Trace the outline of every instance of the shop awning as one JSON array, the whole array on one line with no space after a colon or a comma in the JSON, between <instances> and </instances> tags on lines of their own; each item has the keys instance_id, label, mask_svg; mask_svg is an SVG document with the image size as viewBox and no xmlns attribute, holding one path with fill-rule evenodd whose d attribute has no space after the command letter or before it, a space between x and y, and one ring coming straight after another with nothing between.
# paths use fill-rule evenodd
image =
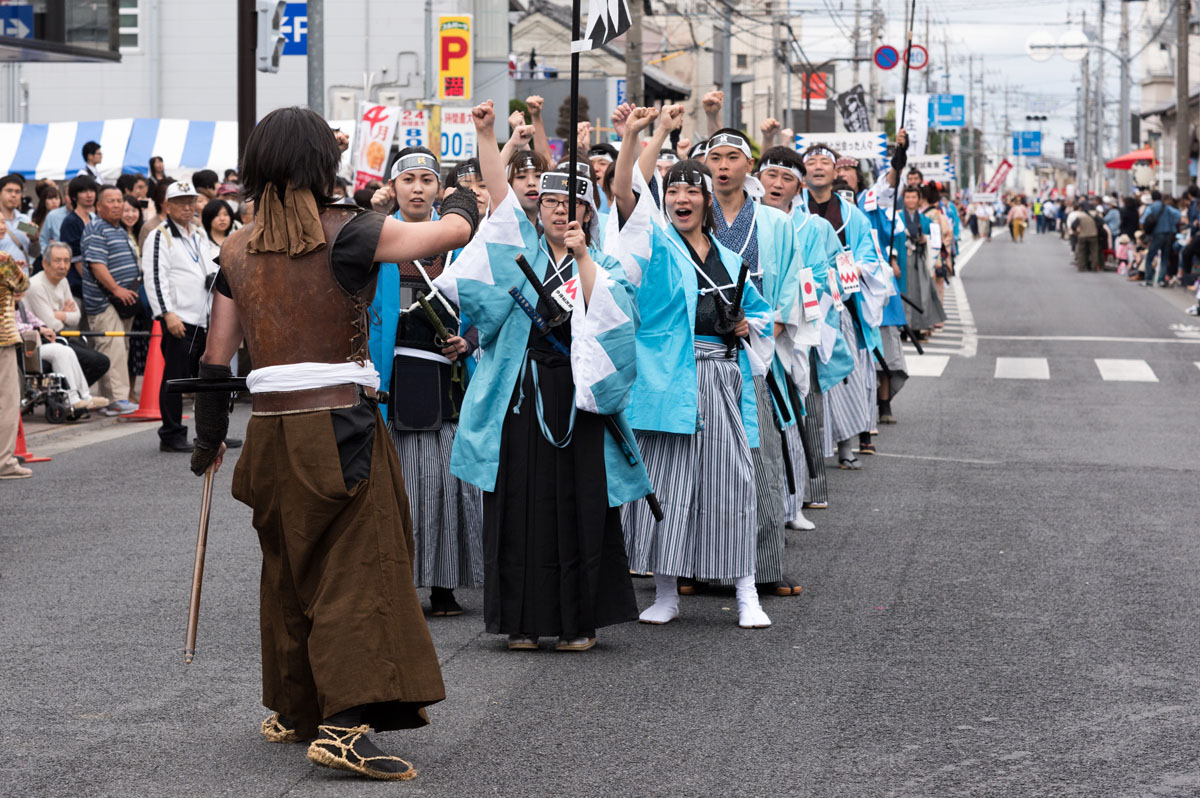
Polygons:
<instances>
[{"instance_id":1,"label":"shop awning","mask_svg":"<svg viewBox=\"0 0 1200 798\"><path fill-rule=\"evenodd\" d=\"M1124 170L1132 169L1135 164L1142 161L1148 161L1152 163L1157 163L1154 152L1152 148L1144 148L1127 153L1107 162L1106 167L1111 169Z\"/></svg>"}]
</instances>

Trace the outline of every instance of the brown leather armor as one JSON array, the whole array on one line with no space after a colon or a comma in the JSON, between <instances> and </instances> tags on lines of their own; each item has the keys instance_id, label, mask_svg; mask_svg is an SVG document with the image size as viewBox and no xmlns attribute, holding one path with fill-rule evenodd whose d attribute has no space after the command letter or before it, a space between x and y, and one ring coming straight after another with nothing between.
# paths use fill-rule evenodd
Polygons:
<instances>
[{"instance_id":1,"label":"brown leather armor","mask_svg":"<svg viewBox=\"0 0 1200 798\"><path fill-rule=\"evenodd\" d=\"M284 252L249 254L246 250L254 224L248 225L229 236L222 247L221 268L234 298L251 360L255 368L306 362L340 363L350 361L362 363L368 358L368 311L375 292L376 275L356 294L350 294L337 283L333 275L330 257L340 232L358 212L352 208L325 206L319 211L327 246L300 258L291 258Z\"/></svg>"}]
</instances>

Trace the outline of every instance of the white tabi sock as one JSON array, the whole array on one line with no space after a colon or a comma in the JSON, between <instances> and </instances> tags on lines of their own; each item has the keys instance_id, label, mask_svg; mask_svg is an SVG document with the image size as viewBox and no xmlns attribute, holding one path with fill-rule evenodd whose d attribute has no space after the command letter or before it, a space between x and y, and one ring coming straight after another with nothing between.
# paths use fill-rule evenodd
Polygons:
<instances>
[{"instance_id":1,"label":"white tabi sock","mask_svg":"<svg viewBox=\"0 0 1200 798\"><path fill-rule=\"evenodd\" d=\"M797 509L794 517L787 521L786 526L788 529L809 531L816 529L815 524L804 516L801 509Z\"/></svg>"},{"instance_id":2,"label":"white tabi sock","mask_svg":"<svg viewBox=\"0 0 1200 798\"><path fill-rule=\"evenodd\" d=\"M654 577L656 592L655 602L639 615L639 622L657 625L665 624L679 616L679 606L678 581L677 577L660 575L656 573Z\"/></svg>"},{"instance_id":3,"label":"white tabi sock","mask_svg":"<svg viewBox=\"0 0 1200 798\"><path fill-rule=\"evenodd\" d=\"M854 455L852 443L852 439L846 439L848 440L837 442L837 457L839 461L854 459Z\"/></svg>"},{"instance_id":4,"label":"white tabi sock","mask_svg":"<svg viewBox=\"0 0 1200 798\"><path fill-rule=\"evenodd\" d=\"M751 575L736 579L735 584L739 618L739 626L743 628L765 628L771 626L771 621L761 607L755 581L755 576Z\"/></svg>"}]
</instances>

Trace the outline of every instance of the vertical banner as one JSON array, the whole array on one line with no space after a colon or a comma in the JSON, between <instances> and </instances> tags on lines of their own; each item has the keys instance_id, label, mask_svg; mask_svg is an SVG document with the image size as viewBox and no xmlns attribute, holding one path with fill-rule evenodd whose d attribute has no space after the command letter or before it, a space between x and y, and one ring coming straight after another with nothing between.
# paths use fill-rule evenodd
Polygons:
<instances>
[{"instance_id":1,"label":"vertical banner","mask_svg":"<svg viewBox=\"0 0 1200 798\"><path fill-rule=\"evenodd\" d=\"M437 24L438 90L438 98L443 100L464 101L471 99L473 76L472 17L468 13L457 15L439 15Z\"/></svg>"},{"instance_id":2,"label":"vertical banner","mask_svg":"<svg viewBox=\"0 0 1200 798\"><path fill-rule=\"evenodd\" d=\"M385 172L392 143L395 137L400 108L373 104L362 102L360 106L359 136L354 160L355 168L354 191L360 190L373 180L386 181Z\"/></svg>"},{"instance_id":3,"label":"vertical banner","mask_svg":"<svg viewBox=\"0 0 1200 798\"><path fill-rule=\"evenodd\" d=\"M929 110L930 94L908 94L908 103L904 113L904 126L908 133L909 141L908 151L910 155L920 155L925 153L928 139L929 123ZM900 124L901 115L898 110L896 117L896 126ZM896 105L900 106L901 98L897 96Z\"/></svg>"},{"instance_id":4,"label":"vertical banner","mask_svg":"<svg viewBox=\"0 0 1200 798\"><path fill-rule=\"evenodd\" d=\"M397 144L401 149L416 146L425 147L432 149L429 145L429 111L425 109L403 109L399 112L397 135Z\"/></svg>"},{"instance_id":5,"label":"vertical banner","mask_svg":"<svg viewBox=\"0 0 1200 798\"><path fill-rule=\"evenodd\" d=\"M837 96L837 103L847 131L853 133L866 132L870 130L870 120L863 86L860 84Z\"/></svg>"},{"instance_id":6,"label":"vertical banner","mask_svg":"<svg viewBox=\"0 0 1200 798\"><path fill-rule=\"evenodd\" d=\"M1014 164L1005 157L997 167L995 172L992 177L985 185L985 191L991 193L998 192L1006 179Z\"/></svg>"}]
</instances>

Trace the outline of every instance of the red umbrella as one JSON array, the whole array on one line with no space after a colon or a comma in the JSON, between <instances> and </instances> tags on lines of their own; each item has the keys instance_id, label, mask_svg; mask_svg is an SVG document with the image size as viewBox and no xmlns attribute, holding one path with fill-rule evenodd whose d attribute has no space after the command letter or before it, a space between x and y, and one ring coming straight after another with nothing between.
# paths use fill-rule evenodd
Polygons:
<instances>
[{"instance_id":1,"label":"red umbrella","mask_svg":"<svg viewBox=\"0 0 1200 798\"><path fill-rule=\"evenodd\" d=\"M1132 169L1137 162L1148 161L1153 164L1157 163L1154 152L1152 148L1144 148L1127 153L1116 158L1106 163L1106 167L1111 169L1126 170Z\"/></svg>"}]
</instances>

